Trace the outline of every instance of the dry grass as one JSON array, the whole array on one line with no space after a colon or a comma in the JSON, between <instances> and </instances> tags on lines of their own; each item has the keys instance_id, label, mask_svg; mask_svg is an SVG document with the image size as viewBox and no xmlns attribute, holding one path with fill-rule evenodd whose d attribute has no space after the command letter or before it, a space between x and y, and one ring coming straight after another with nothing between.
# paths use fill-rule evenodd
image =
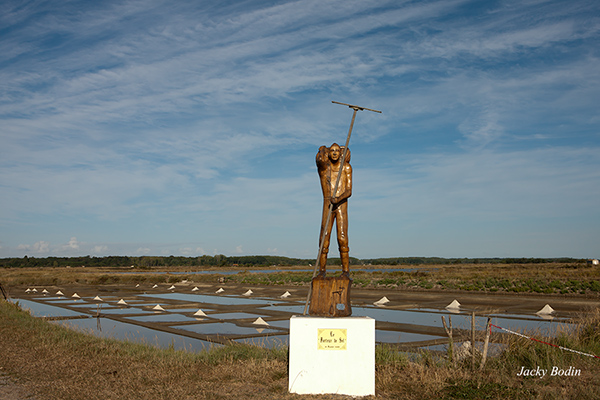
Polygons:
<instances>
[{"instance_id":1,"label":"dry grass","mask_svg":"<svg viewBox=\"0 0 600 400\"><path fill-rule=\"evenodd\" d=\"M159 349L137 344L101 339L68 330L35 318L0 300L0 366L41 399L213 399L228 398L251 399L339 399L343 396L300 396L287 393L287 351L234 346L199 354ZM600 399L600 360L570 353L520 338L510 336L504 343L507 349L501 356L490 359L483 372L472 372L469 363L454 368L444 359L437 359L428 353L410 360L405 356L380 346L377 351L376 391L378 399ZM505 265L501 264L461 264L428 266L413 272L356 272L353 277L356 285L362 282L365 286L403 289L506 290L502 285L508 282L524 292L543 289L544 282L557 291L566 290L570 296L599 296L592 288L581 286L600 279L599 268L576 264ZM213 275L149 274L118 274L109 269L76 268L2 269L2 282L5 286L89 284L168 283L188 279L198 282L215 280ZM553 342L560 345L600 355L600 311L580 323L577 332L567 332ZM240 274L226 277L232 282L243 278L245 284L278 284L282 282L304 284L312 271L306 273ZM551 368L556 365L561 368L573 367L581 370L581 377L526 378L516 376L522 366L529 367Z\"/></svg>"},{"instance_id":2,"label":"dry grass","mask_svg":"<svg viewBox=\"0 0 600 400\"><path fill-rule=\"evenodd\" d=\"M201 399L341 399L345 396L326 395L318 396L288 394L287 389L287 352L283 349L272 350L240 345L212 349L208 352L196 353L159 349L138 344L102 339L76 332L32 317L12 304L0 300L0 366L41 399ZM411 358L388 347L377 347L376 390L379 399L600 399L600 360L576 355L516 337L507 337L505 344L508 350L498 357L489 360L483 372L471 372L469 361L454 367L446 360L427 353ZM558 339L559 344L587 352L600 351L600 311L581 323L578 330ZM571 366L581 370L581 377L525 378L516 376L522 366L531 367L536 365L546 369L554 365L564 368Z\"/></svg>"},{"instance_id":3,"label":"dry grass","mask_svg":"<svg viewBox=\"0 0 600 400\"><path fill-rule=\"evenodd\" d=\"M137 344L102 339L69 330L31 317L14 306L2 301L1 305L0 346L2 353L0 364L5 371L10 371L22 383L41 398L59 399L170 399L267 398L288 398L287 387L286 360L275 352L263 349L243 354L235 349L227 353L218 350L209 355L159 349Z\"/></svg>"}]
</instances>

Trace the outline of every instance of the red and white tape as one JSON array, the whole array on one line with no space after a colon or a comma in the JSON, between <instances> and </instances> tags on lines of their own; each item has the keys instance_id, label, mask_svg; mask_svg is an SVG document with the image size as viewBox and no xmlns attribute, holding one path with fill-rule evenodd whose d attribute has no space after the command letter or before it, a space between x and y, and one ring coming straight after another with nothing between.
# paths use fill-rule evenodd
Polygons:
<instances>
[{"instance_id":1,"label":"red and white tape","mask_svg":"<svg viewBox=\"0 0 600 400\"><path fill-rule=\"evenodd\" d=\"M554 344L545 342L522 334L490 323L490 335L491 333L491 328L492 326L496 328L518 336L535 341L541 343L558 348L562 350L568 351L582 355L594 358L599 358L600 360L600 357L595 355L578 351Z\"/></svg>"}]
</instances>

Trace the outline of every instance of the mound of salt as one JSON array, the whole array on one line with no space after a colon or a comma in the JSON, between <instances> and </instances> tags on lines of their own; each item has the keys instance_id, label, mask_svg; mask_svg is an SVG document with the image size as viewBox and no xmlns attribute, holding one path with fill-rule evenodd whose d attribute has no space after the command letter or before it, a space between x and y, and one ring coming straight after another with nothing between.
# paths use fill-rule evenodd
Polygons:
<instances>
[{"instance_id":1,"label":"mound of salt","mask_svg":"<svg viewBox=\"0 0 600 400\"><path fill-rule=\"evenodd\" d=\"M456 309L460 308L461 304L455 299L455 300L445 307L445 308L450 309Z\"/></svg>"},{"instance_id":2,"label":"mound of salt","mask_svg":"<svg viewBox=\"0 0 600 400\"><path fill-rule=\"evenodd\" d=\"M384 296L379 300L373 303L373 304L378 305L383 305L391 301L386 297Z\"/></svg>"},{"instance_id":3,"label":"mound of salt","mask_svg":"<svg viewBox=\"0 0 600 400\"><path fill-rule=\"evenodd\" d=\"M550 314L554 312L555 310L548 304L546 304L543 308L536 313L537 314Z\"/></svg>"},{"instance_id":4,"label":"mound of salt","mask_svg":"<svg viewBox=\"0 0 600 400\"><path fill-rule=\"evenodd\" d=\"M269 324L260 317L253 322L253 324L258 325L262 325L269 326Z\"/></svg>"}]
</instances>

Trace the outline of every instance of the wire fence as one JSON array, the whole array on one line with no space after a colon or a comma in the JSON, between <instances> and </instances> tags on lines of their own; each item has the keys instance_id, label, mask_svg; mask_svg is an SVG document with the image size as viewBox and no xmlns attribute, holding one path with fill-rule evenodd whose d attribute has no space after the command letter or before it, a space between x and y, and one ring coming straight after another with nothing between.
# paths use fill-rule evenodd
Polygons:
<instances>
[{"instance_id":1,"label":"wire fence","mask_svg":"<svg viewBox=\"0 0 600 400\"><path fill-rule=\"evenodd\" d=\"M558 348L562 350L571 352L576 353L581 355L600 359L599 356L571 349L561 346L543 341L511 330L492 324L490 324L490 335L491 333L491 328L494 327L498 329L502 330L508 333L512 334L534 341L554 347Z\"/></svg>"}]
</instances>

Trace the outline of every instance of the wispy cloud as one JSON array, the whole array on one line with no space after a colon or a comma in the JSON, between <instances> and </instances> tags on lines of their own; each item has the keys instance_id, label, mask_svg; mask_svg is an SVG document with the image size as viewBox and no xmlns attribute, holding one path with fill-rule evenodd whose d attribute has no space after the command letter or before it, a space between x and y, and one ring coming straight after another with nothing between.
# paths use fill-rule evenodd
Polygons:
<instances>
[{"instance_id":1,"label":"wispy cloud","mask_svg":"<svg viewBox=\"0 0 600 400\"><path fill-rule=\"evenodd\" d=\"M206 250L237 253L237 246L247 252L311 253L314 244L313 209L318 221L320 201L313 163L316 146L344 140L351 111L329 104L330 100L346 101L384 110L383 115L358 114L353 141L358 186L353 201L357 219L368 226L368 219L399 225L417 217L448 225L447 218L461 217L470 222L524 218L574 218L586 213L600 219L593 205L599 181L593 155L599 145L596 105L599 94L597 4L593 1L508 1L485 3L464 0L419 2L323 1L251 2L222 4L149 2L88 3L79 1L57 4L5 2L1 7L0 22L4 28L0 46L0 148L1 254L83 253L197 254ZM18 239L9 236L16 226L23 230ZM68 228L55 225L58 219L69 221Z\"/></svg>"}]
</instances>

